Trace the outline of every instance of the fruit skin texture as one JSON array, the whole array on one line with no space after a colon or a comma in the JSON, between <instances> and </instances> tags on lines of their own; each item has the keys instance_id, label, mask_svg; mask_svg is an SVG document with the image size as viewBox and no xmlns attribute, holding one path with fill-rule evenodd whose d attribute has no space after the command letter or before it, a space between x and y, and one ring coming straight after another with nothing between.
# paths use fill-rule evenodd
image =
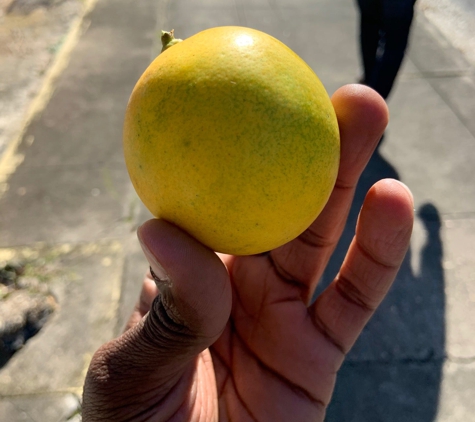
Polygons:
<instances>
[{"instance_id":1,"label":"fruit skin texture","mask_svg":"<svg viewBox=\"0 0 475 422\"><path fill-rule=\"evenodd\" d=\"M339 163L339 130L333 107L324 87L309 66L284 44L263 32L241 27L218 27L203 31L167 49L156 58L137 82L128 103L124 126L124 153L130 178L140 198L152 214L175 224L215 251L239 255L255 254L271 250L293 239L307 229L326 204L335 182Z\"/></svg>"}]
</instances>

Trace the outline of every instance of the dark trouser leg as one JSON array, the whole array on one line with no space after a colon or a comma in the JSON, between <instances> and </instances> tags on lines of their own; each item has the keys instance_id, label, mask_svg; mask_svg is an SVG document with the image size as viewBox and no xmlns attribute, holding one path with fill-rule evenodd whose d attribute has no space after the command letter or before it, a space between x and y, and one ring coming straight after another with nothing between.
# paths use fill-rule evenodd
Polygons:
<instances>
[{"instance_id":1,"label":"dark trouser leg","mask_svg":"<svg viewBox=\"0 0 475 422\"><path fill-rule=\"evenodd\" d=\"M380 39L380 30L382 26L382 7L381 0L357 0L358 5L360 12L360 43L362 63L364 71L364 82L366 84L371 75L376 61L376 54Z\"/></svg>"},{"instance_id":2,"label":"dark trouser leg","mask_svg":"<svg viewBox=\"0 0 475 422\"><path fill-rule=\"evenodd\" d=\"M414 0L384 0L383 11L382 34L383 52L381 56L376 59L376 63L370 76L366 81L367 84L375 89L384 98L388 98L403 60L408 43L409 35L414 13L413 8L414 4Z\"/></svg>"}]
</instances>

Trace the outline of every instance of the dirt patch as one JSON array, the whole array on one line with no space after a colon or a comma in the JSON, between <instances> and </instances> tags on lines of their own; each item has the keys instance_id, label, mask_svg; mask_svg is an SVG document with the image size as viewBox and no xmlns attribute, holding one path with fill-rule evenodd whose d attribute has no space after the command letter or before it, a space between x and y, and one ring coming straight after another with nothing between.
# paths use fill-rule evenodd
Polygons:
<instances>
[{"instance_id":1,"label":"dirt patch","mask_svg":"<svg viewBox=\"0 0 475 422\"><path fill-rule=\"evenodd\" d=\"M8 145L21 131L29 105L38 92L40 88L47 70L51 64L74 20L83 13L86 1L80 0L0 0L0 158Z\"/></svg>"},{"instance_id":2,"label":"dirt patch","mask_svg":"<svg viewBox=\"0 0 475 422\"><path fill-rule=\"evenodd\" d=\"M39 264L34 262L10 262L0 266L0 368L4 366L13 355L32 337L38 333L55 310L57 305L54 297L48 288L48 280L55 271L44 262Z\"/></svg>"}]
</instances>

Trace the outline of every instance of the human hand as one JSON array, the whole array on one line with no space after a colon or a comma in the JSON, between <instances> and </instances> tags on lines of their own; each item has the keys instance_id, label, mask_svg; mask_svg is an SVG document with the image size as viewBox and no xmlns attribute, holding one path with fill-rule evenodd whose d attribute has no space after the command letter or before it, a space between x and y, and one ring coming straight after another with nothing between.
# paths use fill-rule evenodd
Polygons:
<instances>
[{"instance_id":1,"label":"human hand","mask_svg":"<svg viewBox=\"0 0 475 422\"><path fill-rule=\"evenodd\" d=\"M123 335L102 346L93 357L85 382L83 402L83 421L273 421L323 421L333 390L338 369L367 322L390 288L408 247L413 223L413 202L411 193L402 183L388 179L380 181L369 190L361 211L354 238L338 275L313 304L309 304L315 288L344 228L358 179L387 125L387 108L380 96L366 86L350 85L337 90L332 99L339 122L341 137L341 163L337 182L327 206L310 228L295 240L266 254L239 257L216 254L176 227L162 220L150 220L140 227L138 235L158 285L158 290L150 274L146 277L139 302Z\"/></svg>"}]
</instances>

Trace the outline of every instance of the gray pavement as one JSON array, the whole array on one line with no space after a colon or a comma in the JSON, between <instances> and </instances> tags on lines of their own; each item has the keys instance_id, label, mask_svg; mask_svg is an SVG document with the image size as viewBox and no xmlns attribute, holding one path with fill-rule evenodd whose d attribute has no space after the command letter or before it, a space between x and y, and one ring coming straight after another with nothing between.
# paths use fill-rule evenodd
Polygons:
<instances>
[{"instance_id":1,"label":"gray pavement","mask_svg":"<svg viewBox=\"0 0 475 422\"><path fill-rule=\"evenodd\" d=\"M475 3L471 0L418 0L417 6L431 22L450 42L454 46L462 52L473 66L475 63L475 34L473 30L475 23Z\"/></svg>"},{"instance_id":2,"label":"gray pavement","mask_svg":"<svg viewBox=\"0 0 475 422\"><path fill-rule=\"evenodd\" d=\"M121 143L122 120L128 97L138 77L157 53L159 29L172 29L182 39L210 26L233 25L250 26L270 33L291 47L308 62L331 93L343 84L355 82L359 75L356 10L349 0L192 0L158 1L99 0L89 16L66 69L57 81L51 101L26 130L16 153L21 163L7 180L8 187L0 197L0 260L25 259L43 266L46 258L54 271L49 284L59 303L59 309L45 327L0 370L0 421L78 421L77 408L83 379L91 354L103 343L118 334L134 303L146 265L135 236L135 228L149 216L131 188L122 158ZM413 27L411 47L390 103L391 121L382 143L361 179L346 231L322 281L322 287L333 277L351 237L357 213L368 187L382 177L396 177L408 185L414 193L417 216L411 248L393 289L349 355L341 371L327 417L328 422L468 422L475 413L475 271L475 186L472 169L475 158L475 69L420 12Z\"/></svg>"}]
</instances>

